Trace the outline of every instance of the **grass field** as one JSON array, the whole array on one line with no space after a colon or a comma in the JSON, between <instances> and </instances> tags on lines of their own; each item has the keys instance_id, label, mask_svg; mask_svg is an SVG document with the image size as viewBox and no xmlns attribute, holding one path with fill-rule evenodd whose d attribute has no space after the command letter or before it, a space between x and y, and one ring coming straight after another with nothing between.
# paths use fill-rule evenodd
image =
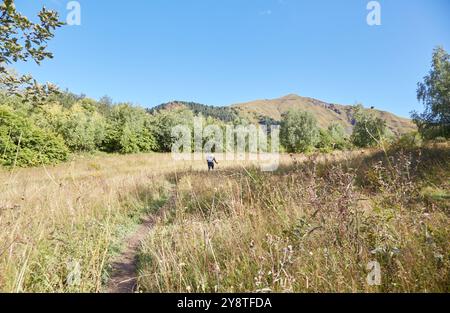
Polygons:
<instances>
[{"instance_id":1,"label":"grass field","mask_svg":"<svg viewBox=\"0 0 450 313\"><path fill-rule=\"evenodd\" d=\"M450 150L446 145L419 150L390 152L389 157L378 151L352 152L333 155L299 156L282 155L280 168L274 173L263 173L250 162L220 162L219 171L207 173L204 162L174 162L170 155L150 154L123 156L79 156L70 162L53 167L0 171L0 290L7 292L101 292L107 280L112 258L120 251L123 238L138 224L140 216L157 211L170 196L175 198L174 204L158 221L143 243L139 253L139 290L146 292L197 291L202 292L260 291L307 292L372 292L449 291L449 243ZM366 281L370 261L380 262L382 278L380 286L369 286ZM74 268L78 268L79 276L73 277Z\"/></svg>"},{"instance_id":2,"label":"grass field","mask_svg":"<svg viewBox=\"0 0 450 313\"><path fill-rule=\"evenodd\" d=\"M259 291L298 292L448 292L450 284L449 275L449 262L450 154L448 148L390 152L389 158L383 153L365 154L335 161L317 161L316 157L300 163L285 166L275 173L262 173L253 169L224 171L217 175L192 171L176 178L177 202L171 213L161 220L144 242L141 254L141 290L153 292L252 292ZM381 284L377 286L367 284L368 263L378 261L381 267Z\"/></svg>"},{"instance_id":3,"label":"grass field","mask_svg":"<svg viewBox=\"0 0 450 313\"><path fill-rule=\"evenodd\" d=\"M97 155L78 156L70 162L56 166L25 169L0 170L0 290L8 292L99 292L107 279L108 266L112 256L120 250L121 239L139 222L139 217L152 210L157 210L168 196L169 183L166 178L166 174L204 168L204 162L173 161L170 154L142 154L125 156ZM77 262L82 272L80 284L72 285L66 281ZM221 162L221 167L238 166L246 163Z\"/></svg>"}]
</instances>

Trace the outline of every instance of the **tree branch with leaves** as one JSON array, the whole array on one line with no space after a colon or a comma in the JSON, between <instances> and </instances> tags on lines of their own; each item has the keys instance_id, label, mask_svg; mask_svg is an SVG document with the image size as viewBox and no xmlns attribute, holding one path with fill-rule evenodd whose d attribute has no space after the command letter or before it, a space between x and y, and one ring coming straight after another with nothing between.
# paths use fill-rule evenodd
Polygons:
<instances>
[{"instance_id":1,"label":"tree branch with leaves","mask_svg":"<svg viewBox=\"0 0 450 313\"><path fill-rule=\"evenodd\" d=\"M432 67L428 75L424 77L424 82L418 83L417 94L417 99L426 105L423 113L412 112L412 117L424 137L432 139L439 136L450 137L450 55L441 47L437 47L433 53Z\"/></svg>"},{"instance_id":2,"label":"tree branch with leaves","mask_svg":"<svg viewBox=\"0 0 450 313\"><path fill-rule=\"evenodd\" d=\"M45 101L49 94L57 92L57 87L52 84L41 85L30 75L17 76L6 67L21 61L26 62L32 60L40 65L42 61L53 58L53 54L47 50L47 44L52 39L57 28L61 27L65 23L59 21L59 17L56 11L48 10L44 7L38 14L39 22L35 23L17 11L13 0L5 0L0 6L0 84L7 94L19 96L25 100L37 105Z\"/></svg>"}]
</instances>

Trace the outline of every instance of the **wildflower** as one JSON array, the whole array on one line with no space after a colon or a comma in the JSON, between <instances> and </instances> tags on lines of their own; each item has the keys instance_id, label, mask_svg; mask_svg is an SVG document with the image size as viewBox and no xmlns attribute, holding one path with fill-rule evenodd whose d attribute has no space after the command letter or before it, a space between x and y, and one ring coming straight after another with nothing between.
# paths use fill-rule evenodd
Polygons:
<instances>
[{"instance_id":1,"label":"wildflower","mask_svg":"<svg viewBox=\"0 0 450 313\"><path fill-rule=\"evenodd\" d=\"M391 252L391 256L400 254L401 250L395 247L394 247Z\"/></svg>"},{"instance_id":2,"label":"wildflower","mask_svg":"<svg viewBox=\"0 0 450 313\"><path fill-rule=\"evenodd\" d=\"M382 247L378 247L373 250L369 252L373 255L375 255L380 253L384 253L385 251L386 250Z\"/></svg>"},{"instance_id":3,"label":"wildflower","mask_svg":"<svg viewBox=\"0 0 450 313\"><path fill-rule=\"evenodd\" d=\"M437 262L438 261L440 263L444 261L444 256L442 254L438 253L434 253L434 256Z\"/></svg>"}]
</instances>

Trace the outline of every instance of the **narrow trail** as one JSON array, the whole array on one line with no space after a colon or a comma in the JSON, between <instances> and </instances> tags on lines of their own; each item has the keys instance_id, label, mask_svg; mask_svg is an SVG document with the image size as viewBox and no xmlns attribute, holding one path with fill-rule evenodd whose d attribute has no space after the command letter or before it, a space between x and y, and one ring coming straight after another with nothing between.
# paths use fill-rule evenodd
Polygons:
<instances>
[{"instance_id":1,"label":"narrow trail","mask_svg":"<svg viewBox=\"0 0 450 313\"><path fill-rule=\"evenodd\" d=\"M137 267L137 261L139 250L141 243L149 232L153 227L158 219L162 217L168 208L174 204L175 198L174 193L171 193L169 200L161 207L157 213L146 215L148 216L143 217L141 223L136 230L125 239L124 244L124 248L120 255L115 258L112 264L112 269L110 277L105 290L106 293L132 293L136 292L138 276Z\"/></svg>"}]
</instances>

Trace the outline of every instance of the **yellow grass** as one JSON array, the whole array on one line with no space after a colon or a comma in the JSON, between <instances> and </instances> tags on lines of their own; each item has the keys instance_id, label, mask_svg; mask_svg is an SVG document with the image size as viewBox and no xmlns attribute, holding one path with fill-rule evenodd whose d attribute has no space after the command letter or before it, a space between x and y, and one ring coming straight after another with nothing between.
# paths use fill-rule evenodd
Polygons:
<instances>
[{"instance_id":1,"label":"yellow grass","mask_svg":"<svg viewBox=\"0 0 450 313\"><path fill-rule=\"evenodd\" d=\"M118 156L86 156L58 166L27 169L1 170L0 176L0 290L8 292L53 291L100 291L113 246L137 217L152 206L152 203L164 198L167 189L163 174L178 167L183 168L186 164L180 163L173 164L169 155L146 155ZM66 280L71 271L71 266L75 261L80 263L82 275L80 284L76 286L68 286Z\"/></svg>"},{"instance_id":2,"label":"yellow grass","mask_svg":"<svg viewBox=\"0 0 450 313\"><path fill-rule=\"evenodd\" d=\"M0 168L0 291L11 292L39 292L43 291L60 292L70 291L97 292L102 289L102 284L107 278L108 263L113 252L118 250L121 238L136 223L139 216L159 203L167 197L168 183L164 176L171 172L201 169L205 169L205 161L174 161L170 154L141 154L124 156L116 155L79 156L70 162L52 167L6 170ZM68 284L67 280L77 262L80 264L82 276L79 284ZM249 162L221 162L220 167L240 166Z\"/></svg>"},{"instance_id":3,"label":"yellow grass","mask_svg":"<svg viewBox=\"0 0 450 313\"><path fill-rule=\"evenodd\" d=\"M392 154L389 163L382 154L340 159L338 163L324 163L313 157L310 162L282 169L275 173L262 173L256 170L225 171L214 176L207 173L189 172L177 179L177 200L175 208L152 230L142 247L140 288L145 292L254 292L262 291L291 292L449 292L449 194L443 195L442 189L434 202L424 201L418 192L429 182L418 174L426 173L437 184L449 190L449 150L427 151L419 163L413 158L419 158L420 152ZM368 284L369 265L375 261L381 266L381 285Z\"/></svg>"},{"instance_id":4,"label":"yellow grass","mask_svg":"<svg viewBox=\"0 0 450 313\"><path fill-rule=\"evenodd\" d=\"M169 154L111 155L79 156L69 162L53 167L8 170L0 169L0 290L6 292L101 292L107 279L111 261L126 234L132 231L142 214L156 211L170 195L168 190L174 190L177 202L149 235L142 248L139 287L145 291L255 291L261 289L280 291L442 291L448 278L448 217L441 207L445 201L447 186L434 182L436 189L421 189L421 194L427 193L422 209L431 206L435 208L428 213L415 206L413 211L400 198L389 207L384 203L395 195L388 190L375 192L370 201L359 200L369 198L363 189L352 189L348 196L341 185L347 175L344 171L329 184L311 176L312 170L317 164L339 162L347 166L358 156L363 156L357 167L362 167L370 152L347 152L313 157L282 155L277 173L261 173L252 161L220 161L219 171L207 174L205 161L174 161ZM366 262L374 257L368 249L387 246L387 256L396 247L402 250L401 258L381 260L385 266L397 265L388 272L392 279L383 287L371 288L364 283ZM354 212L363 212L357 217L372 225L367 232L345 231L355 219ZM344 221L336 210L346 201L351 209ZM433 238L433 244L427 245L424 230ZM336 237L342 241L342 246L335 246ZM311 217L318 207L321 212ZM307 160L308 167L301 166ZM344 201L343 195L351 197ZM312 232L303 239L305 233Z\"/></svg>"}]
</instances>

